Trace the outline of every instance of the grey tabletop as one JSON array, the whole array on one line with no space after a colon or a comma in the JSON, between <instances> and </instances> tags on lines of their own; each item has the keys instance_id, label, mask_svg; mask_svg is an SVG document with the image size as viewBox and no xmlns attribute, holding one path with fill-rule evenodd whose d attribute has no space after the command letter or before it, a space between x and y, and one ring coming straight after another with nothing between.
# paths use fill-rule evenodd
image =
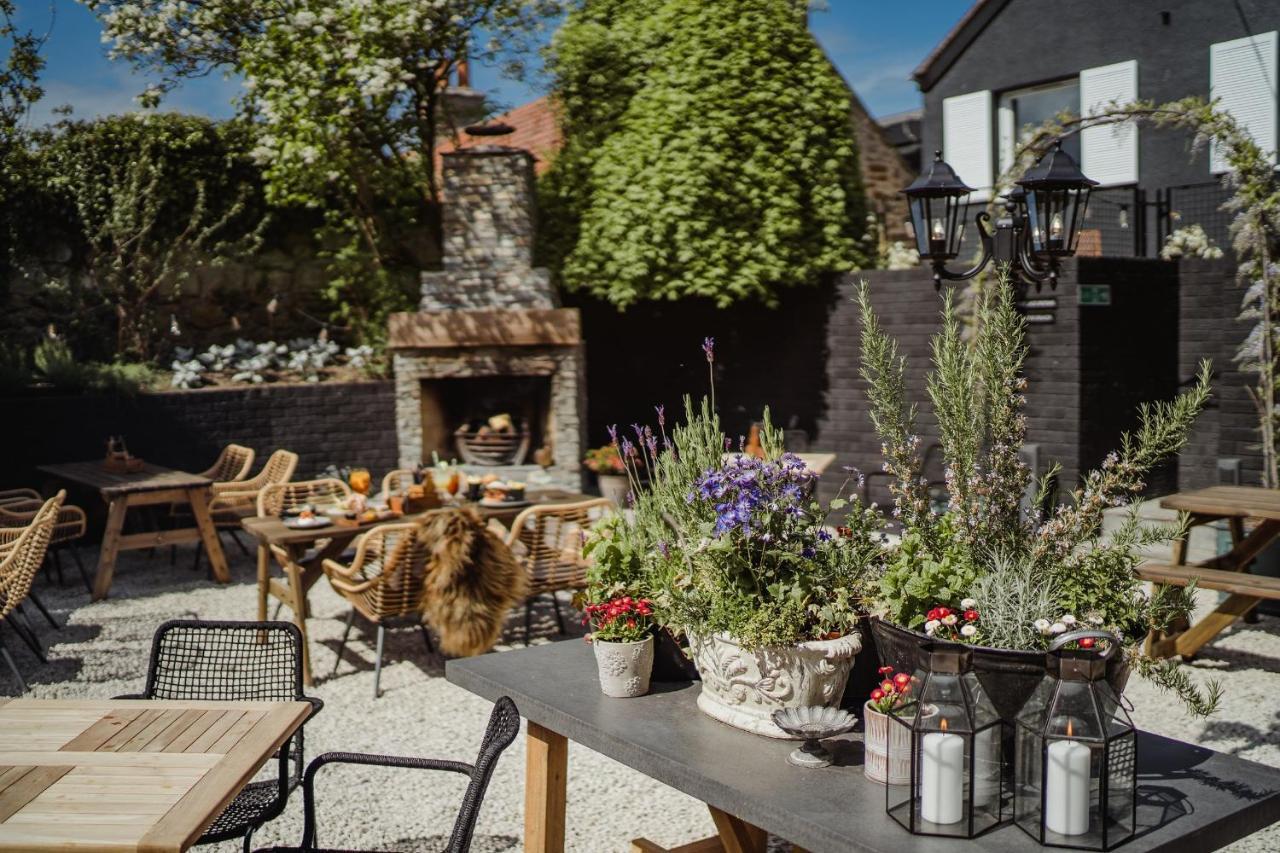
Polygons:
<instances>
[{"instance_id":1,"label":"grey tabletop","mask_svg":"<svg viewBox=\"0 0 1280 853\"><path fill-rule=\"evenodd\" d=\"M960 853L1040 850L1018 827L1006 826L972 841L914 837L885 814L885 788L863 778L860 734L837 739L838 765L820 770L800 769L785 762L795 743L772 740L735 730L704 715L696 706L697 684L655 683L649 695L634 699L612 699L600 693L591 648L578 639L447 662L447 680L490 700L507 694L527 719L815 853L870 851L877 853ZM1134 853L1214 850L1280 820L1280 770L1147 732L1139 738L1138 835L1118 849ZM572 803L566 820L574 820Z\"/></svg>"}]
</instances>

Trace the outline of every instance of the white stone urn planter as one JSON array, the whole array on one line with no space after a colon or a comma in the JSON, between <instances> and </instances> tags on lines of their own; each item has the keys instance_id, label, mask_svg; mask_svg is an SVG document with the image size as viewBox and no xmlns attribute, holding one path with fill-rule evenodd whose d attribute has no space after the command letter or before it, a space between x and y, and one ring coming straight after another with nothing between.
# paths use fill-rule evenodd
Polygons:
<instances>
[{"instance_id":1,"label":"white stone urn planter","mask_svg":"<svg viewBox=\"0 0 1280 853\"><path fill-rule=\"evenodd\" d=\"M599 679L602 691L607 696L618 698L634 698L648 693L654 658L654 638L650 636L639 642L618 642L602 640L592 640L598 668Z\"/></svg>"},{"instance_id":2,"label":"white stone urn planter","mask_svg":"<svg viewBox=\"0 0 1280 853\"><path fill-rule=\"evenodd\" d=\"M699 708L712 717L734 727L769 737L792 739L770 719L775 710L789 707L836 706L841 700L855 656L861 649L861 633L853 632L836 639L804 642L793 646L777 646L746 650L725 633L704 637L688 633L693 660L702 680L701 692L697 700Z\"/></svg>"}]
</instances>

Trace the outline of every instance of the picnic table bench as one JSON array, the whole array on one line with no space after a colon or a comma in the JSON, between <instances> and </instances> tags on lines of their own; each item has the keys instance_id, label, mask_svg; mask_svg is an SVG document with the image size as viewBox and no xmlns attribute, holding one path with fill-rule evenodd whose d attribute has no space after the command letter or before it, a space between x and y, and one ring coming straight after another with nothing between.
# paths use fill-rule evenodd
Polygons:
<instances>
[{"instance_id":1,"label":"picnic table bench","mask_svg":"<svg viewBox=\"0 0 1280 853\"><path fill-rule=\"evenodd\" d=\"M1139 575L1145 580L1158 584L1185 586L1193 582L1201 588L1227 592L1229 596L1211 613L1193 624L1179 624L1167 633L1153 633L1147 640L1147 652L1160 658L1176 655L1191 658L1206 644L1241 617L1247 617L1263 599L1280 600L1280 579L1249 574L1248 567L1258 555L1280 537L1280 490L1241 486L1217 486L1168 496L1161 500L1161 507L1187 513L1191 527L1227 520L1233 546L1228 553L1197 563L1187 563L1187 537L1174 542L1171 564L1147 564L1139 567ZM1253 521L1257 524L1245 535L1245 521Z\"/></svg>"}]
</instances>

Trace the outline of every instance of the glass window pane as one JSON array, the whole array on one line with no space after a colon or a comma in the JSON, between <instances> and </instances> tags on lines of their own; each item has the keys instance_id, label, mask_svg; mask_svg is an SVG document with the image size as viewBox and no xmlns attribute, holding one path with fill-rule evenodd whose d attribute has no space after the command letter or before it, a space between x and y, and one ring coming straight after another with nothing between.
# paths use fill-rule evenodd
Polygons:
<instances>
[{"instance_id":1,"label":"glass window pane","mask_svg":"<svg viewBox=\"0 0 1280 853\"><path fill-rule=\"evenodd\" d=\"M999 98L999 109L1011 112L1014 131L1019 146L1028 137L1031 131L1064 110L1076 115L1080 114L1080 99L1078 78L1070 80L1002 93ZM1079 134L1074 134L1063 139L1063 149L1079 162L1081 154Z\"/></svg>"}]
</instances>

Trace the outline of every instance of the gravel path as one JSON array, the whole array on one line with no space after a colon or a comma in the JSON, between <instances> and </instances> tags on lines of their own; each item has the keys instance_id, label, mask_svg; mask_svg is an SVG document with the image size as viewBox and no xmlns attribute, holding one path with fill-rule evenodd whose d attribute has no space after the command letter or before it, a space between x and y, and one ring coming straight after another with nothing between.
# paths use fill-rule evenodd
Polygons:
<instances>
[{"instance_id":1,"label":"gravel path","mask_svg":"<svg viewBox=\"0 0 1280 853\"><path fill-rule=\"evenodd\" d=\"M49 649L50 664L40 665L8 630L6 639L37 697L108 697L142 688L150 639L156 625L169 618L250 619L256 614L252 563L230 548L234 582L223 587L190 570L191 549L180 549L174 567L163 553L150 560L143 551L122 554L110 600L91 604L79 585L59 589L47 579L37 582L37 593L67 626L60 632L37 626ZM474 760L490 704L445 682L441 659L427 655L418 631L406 628L388 632L380 700L372 700L373 630L359 621L336 677L329 677L347 609L323 581L312 590L311 651L318 683L311 692L325 701L325 710L307 726L309 755L336 749ZM1193 664L1196 678L1220 677L1228 691L1224 710L1210 722L1191 720L1146 684L1131 685L1136 722L1144 728L1272 765L1280 765L1280 620L1264 617L1258 625L1236 625ZM386 848L442 849L464 787L462 778L415 771L330 768L320 786L322 842ZM627 840L642 835L670 847L714 832L703 804L593 752L571 744L568 801L568 850L583 853L625 851ZM519 850L522 827L524 735L501 758L479 819L475 849L479 853ZM297 843L301 832L301 796L297 796L283 816L259 832L255 844ZM1271 828L1230 849L1256 852L1280 850L1280 831ZM545 642L556 634L549 604L537 612L534 642ZM523 643L522 612L512 619L501 648ZM12 695L17 687L0 668L0 695ZM212 849L239 850L230 843Z\"/></svg>"}]
</instances>

